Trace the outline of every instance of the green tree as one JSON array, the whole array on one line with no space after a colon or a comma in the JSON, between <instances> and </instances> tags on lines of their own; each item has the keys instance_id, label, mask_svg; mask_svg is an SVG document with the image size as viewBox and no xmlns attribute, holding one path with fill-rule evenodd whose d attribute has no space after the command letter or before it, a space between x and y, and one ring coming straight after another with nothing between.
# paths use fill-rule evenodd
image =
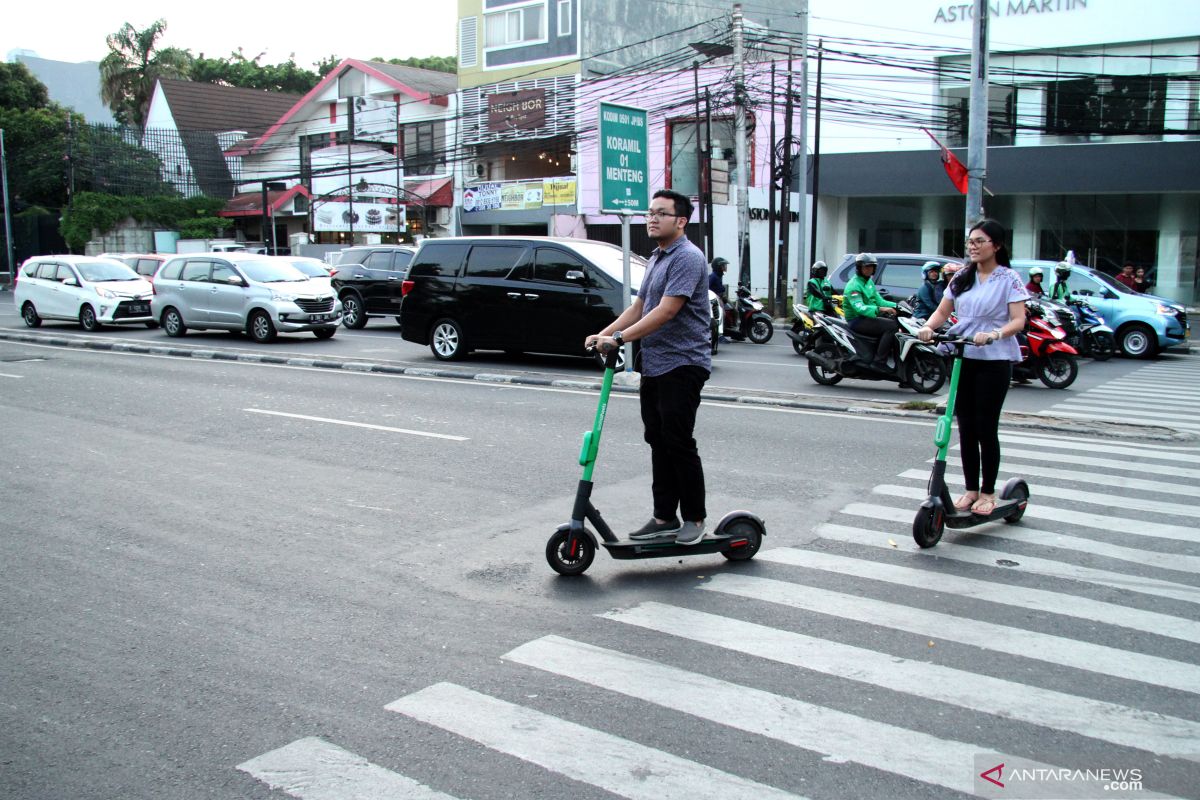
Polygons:
<instances>
[{"instance_id":1,"label":"green tree","mask_svg":"<svg viewBox=\"0 0 1200 800\"><path fill-rule=\"evenodd\" d=\"M160 19L140 32L127 22L118 31L105 38L110 52L100 63L101 97L111 110L118 123L143 127L156 82L160 78L188 78L192 58L187 51L176 48L156 49L156 42L166 29L166 20Z\"/></svg>"},{"instance_id":2,"label":"green tree","mask_svg":"<svg viewBox=\"0 0 1200 800\"><path fill-rule=\"evenodd\" d=\"M0 63L0 108L26 110L41 108L49 104L49 100L47 87L31 73L23 63L15 62L11 63Z\"/></svg>"},{"instance_id":3,"label":"green tree","mask_svg":"<svg viewBox=\"0 0 1200 800\"><path fill-rule=\"evenodd\" d=\"M388 59L378 58L372 59L379 62L449 73L457 74L457 58L453 56L432 56L430 57L413 57L401 59L397 58Z\"/></svg>"},{"instance_id":4,"label":"green tree","mask_svg":"<svg viewBox=\"0 0 1200 800\"><path fill-rule=\"evenodd\" d=\"M208 58L202 53L192 61L190 76L192 80L234 87L258 89L275 92L305 94L321 80L316 72L299 67L292 56L288 61L281 64L261 64L262 53L251 59L246 58L241 48L226 58Z\"/></svg>"}]
</instances>

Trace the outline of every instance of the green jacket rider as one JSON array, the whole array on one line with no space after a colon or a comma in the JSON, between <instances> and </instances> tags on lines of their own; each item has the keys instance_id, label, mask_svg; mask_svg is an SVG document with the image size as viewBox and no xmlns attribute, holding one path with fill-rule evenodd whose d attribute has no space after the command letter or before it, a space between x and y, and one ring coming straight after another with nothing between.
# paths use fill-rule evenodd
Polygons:
<instances>
[{"instance_id":1,"label":"green jacket rider","mask_svg":"<svg viewBox=\"0 0 1200 800\"><path fill-rule=\"evenodd\" d=\"M861 317L874 318L878 316L879 307L895 308L898 304L884 299L876 287L872 277L864 277L856 272L849 280L843 292L843 298L842 309L847 321Z\"/></svg>"},{"instance_id":2,"label":"green jacket rider","mask_svg":"<svg viewBox=\"0 0 1200 800\"><path fill-rule=\"evenodd\" d=\"M810 272L811 276L806 285L804 303L810 310L830 315L837 315L837 310L832 298L833 294L831 282L827 278L827 265L822 261L818 261L813 264Z\"/></svg>"},{"instance_id":3,"label":"green jacket rider","mask_svg":"<svg viewBox=\"0 0 1200 800\"><path fill-rule=\"evenodd\" d=\"M1068 279L1072 273L1070 264L1066 262L1060 262L1055 269L1056 280L1051 289L1050 294L1050 300L1055 301L1066 302L1071 299L1071 291L1068 286Z\"/></svg>"}]
</instances>

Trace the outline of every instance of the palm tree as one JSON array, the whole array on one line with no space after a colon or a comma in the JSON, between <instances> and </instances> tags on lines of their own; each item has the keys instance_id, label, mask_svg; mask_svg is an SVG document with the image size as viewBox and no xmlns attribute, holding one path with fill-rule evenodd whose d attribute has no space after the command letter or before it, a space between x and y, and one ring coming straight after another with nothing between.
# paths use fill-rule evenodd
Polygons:
<instances>
[{"instance_id":1,"label":"palm tree","mask_svg":"<svg viewBox=\"0 0 1200 800\"><path fill-rule=\"evenodd\" d=\"M166 21L160 18L147 28L138 32L128 21L116 32L105 37L110 51L100 63L101 96L120 124L143 126L155 86L159 78L187 78L192 59L189 52L175 48L155 49L155 42L166 30Z\"/></svg>"}]
</instances>

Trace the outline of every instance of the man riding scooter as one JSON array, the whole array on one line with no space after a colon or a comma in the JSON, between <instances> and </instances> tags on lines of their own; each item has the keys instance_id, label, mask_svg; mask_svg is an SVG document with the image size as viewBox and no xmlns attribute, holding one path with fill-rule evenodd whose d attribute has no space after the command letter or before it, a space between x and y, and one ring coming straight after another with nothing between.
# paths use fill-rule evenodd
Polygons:
<instances>
[{"instance_id":1,"label":"man riding scooter","mask_svg":"<svg viewBox=\"0 0 1200 800\"><path fill-rule=\"evenodd\" d=\"M1071 291L1068 285L1068 280L1073 272L1070 263L1064 261L1058 263L1055 268L1055 275L1056 279L1051 289L1050 295L1050 299L1057 302L1068 303L1071 299Z\"/></svg>"},{"instance_id":2,"label":"man riding scooter","mask_svg":"<svg viewBox=\"0 0 1200 800\"><path fill-rule=\"evenodd\" d=\"M806 284L804 300L809 310L837 317L838 312L832 296L832 285L827 277L828 267L824 261L815 261L812 266L810 272L810 278Z\"/></svg>"},{"instance_id":3,"label":"man riding scooter","mask_svg":"<svg viewBox=\"0 0 1200 800\"><path fill-rule=\"evenodd\" d=\"M882 371L887 371L887 360L893 346L899 325L895 318L897 304L884 299L874 284L873 277L877 268L877 261L874 255L869 253L859 253L855 259L855 272L846 285L843 296L843 312L850 329L859 335L878 338L877 349L871 366Z\"/></svg>"},{"instance_id":4,"label":"man riding scooter","mask_svg":"<svg viewBox=\"0 0 1200 800\"><path fill-rule=\"evenodd\" d=\"M941 263L936 261L928 261L923 265L922 270L924 280L917 292L913 315L921 319L928 319L935 311L942 298L945 288L940 279L941 273Z\"/></svg>"},{"instance_id":5,"label":"man riding scooter","mask_svg":"<svg viewBox=\"0 0 1200 800\"><path fill-rule=\"evenodd\" d=\"M709 290L717 296L721 304L721 314L723 319L728 315L730 308L728 300L727 289L723 281L723 277L728 267L729 262L724 258L718 256L711 261L711 271L708 277ZM719 338L719 343L724 344L730 340L722 334Z\"/></svg>"}]
</instances>

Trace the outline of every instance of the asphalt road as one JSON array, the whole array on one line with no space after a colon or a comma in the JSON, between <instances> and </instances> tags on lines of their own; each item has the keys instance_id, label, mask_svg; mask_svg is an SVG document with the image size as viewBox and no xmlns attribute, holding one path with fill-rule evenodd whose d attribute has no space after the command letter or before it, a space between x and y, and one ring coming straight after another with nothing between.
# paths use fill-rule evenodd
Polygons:
<instances>
[{"instance_id":1,"label":"asphalt road","mask_svg":"<svg viewBox=\"0 0 1200 800\"><path fill-rule=\"evenodd\" d=\"M296 797L803 797L832 798L967 796L973 784L972 756L987 753L1063 766L1139 767L1151 789L1196 798L1194 763L1180 757L1200 740L1199 532L1188 477L1200 477L1198 447L1013 433L1006 459L1068 474L1039 476L1028 520L972 536L953 534L933 553L914 552L904 519L918 503L934 426L924 421L706 402L696 431L707 466L710 517L740 506L762 514L770 531L759 559L734 565L717 556L620 563L601 555L584 578L558 579L543 561L544 540L568 515L577 478L579 441L595 410L594 392L101 352L0 341L0 413L4 413L0 609L0 797L243 798ZM633 397L615 397L609 411L594 500L619 531L639 525L649 513L648 461ZM1117 360L1111 387L1143 398L1194 385L1186 356L1146 367ZM394 349L387 330L367 331L367 346ZM297 352L328 345L296 337Z\"/></svg>"}]
</instances>

